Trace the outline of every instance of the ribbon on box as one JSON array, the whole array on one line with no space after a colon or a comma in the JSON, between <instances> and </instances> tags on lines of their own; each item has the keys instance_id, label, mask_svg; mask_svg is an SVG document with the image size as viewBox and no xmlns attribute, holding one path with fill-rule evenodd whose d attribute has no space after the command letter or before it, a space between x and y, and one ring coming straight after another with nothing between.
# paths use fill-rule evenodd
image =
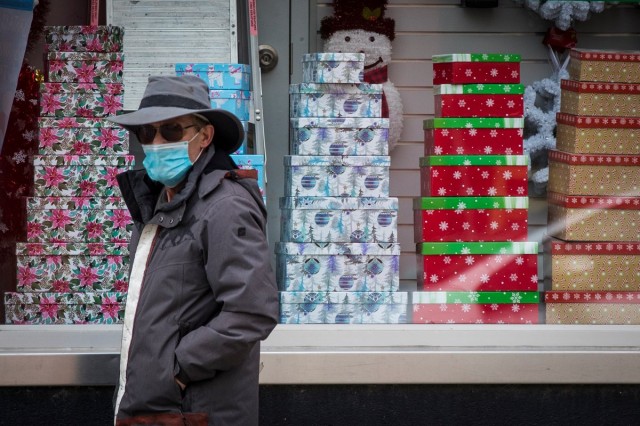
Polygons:
<instances>
[{"instance_id":1,"label":"ribbon on box","mask_svg":"<svg viewBox=\"0 0 640 426\"><path fill-rule=\"evenodd\" d=\"M455 304L527 304L536 304L540 302L540 296L538 292L412 292L412 304L440 304L444 303Z\"/></svg>"},{"instance_id":2,"label":"ribbon on box","mask_svg":"<svg viewBox=\"0 0 640 426\"><path fill-rule=\"evenodd\" d=\"M454 255L501 254L538 254L538 243L536 242L438 242L418 243L418 254L429 255L434 255L447 254Z\"/></svg>"},{"instance_id":3,"label":"ribbon on box","mask_svg":"<svg viewBox=\"0 0 640 426\"><path fill-rule=\"evenodd\" d=\"M497 166L528 165L528 157L521 155L440 155L436 156L420 157L420 166Z\"/></svg>"},{"instance_id":4,"label":"ribbon on box","mask_svg":"<svg viewBox=\"0 0 640 426\"><path fill-rule=\"evenodd\" d=\"M528 208L528 197L423 197L414 199L413 210L423 210L446 209L454 210L477 209L524 209Z\"/></svg>"},{"instance_id":5,"label":"ribbon on box","mask_svg":"<svg viewBox=\"0 0 640 426\"><path fill-rule=\"evenodd\" d=\"M435 118L431 119L423 120L423 129L442 128L465 128L469 129L476 128L489 128L493 129L510 128L523 128L524 124L524 118Z\"/></svg>"}]
</instances>

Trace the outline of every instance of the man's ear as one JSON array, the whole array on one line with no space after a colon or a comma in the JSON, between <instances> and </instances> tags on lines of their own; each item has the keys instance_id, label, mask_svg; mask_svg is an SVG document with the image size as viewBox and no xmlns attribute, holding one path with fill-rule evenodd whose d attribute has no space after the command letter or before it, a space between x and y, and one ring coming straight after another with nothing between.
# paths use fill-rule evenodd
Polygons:
<instances>
[{"instance_id":1,"label":"man's ear","mask_svg":"<svg viewBox=\"0 0 640 426\"><path fill-rule=\"evenodd\" d=\"M203 148L203 149L209 146L212 142L215 133L215 129L213 125L209 124L204 127L201 130L203 137L199 147Z\"/></svg>"}]
</instances>

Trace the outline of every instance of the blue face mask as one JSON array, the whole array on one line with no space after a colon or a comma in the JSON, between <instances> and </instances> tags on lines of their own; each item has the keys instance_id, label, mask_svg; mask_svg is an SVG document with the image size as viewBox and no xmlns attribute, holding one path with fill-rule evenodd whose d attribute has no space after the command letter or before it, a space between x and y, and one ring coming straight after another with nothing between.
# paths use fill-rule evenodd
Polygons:
<instances>
[{"instance_id":1,"label":"blue face mask","mask_svg":"<svg viewBox=\"0 0 640 426\"><path fill-rule=\"evenodd\" d=\"M142 145L145 156L143 164L150 178L161 183L170 188L174 187L180 183L193 165L188 154L188 146L197 134L191 140L157 145Z\"/></svg>"}]
</instances>

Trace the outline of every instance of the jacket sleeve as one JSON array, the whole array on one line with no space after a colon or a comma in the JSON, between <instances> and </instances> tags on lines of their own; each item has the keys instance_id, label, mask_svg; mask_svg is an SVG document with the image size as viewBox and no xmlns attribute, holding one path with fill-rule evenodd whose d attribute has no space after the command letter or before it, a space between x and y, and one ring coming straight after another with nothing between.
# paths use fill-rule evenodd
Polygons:
<instances>
[{"instance_id":1,"label":"jacket sleeve","mask_svg":"<svg viewBox=\"0 0 640 426\"><path fill-rule=\"evenodd\" d=\"M204 233L201 237L206 250L205 271L217 302L221 304L221 311L208 324L192 331L183 338L176 349L176 377L184 383L213 377L218 370L228 370L243 362L256 342L265 339L276 325L279 311L278 294L274 275L269 258L269 249L265 233L266 220L255 201L248 196L234 194L217 201L205 218Z\"/></svg>"}]
</instances>

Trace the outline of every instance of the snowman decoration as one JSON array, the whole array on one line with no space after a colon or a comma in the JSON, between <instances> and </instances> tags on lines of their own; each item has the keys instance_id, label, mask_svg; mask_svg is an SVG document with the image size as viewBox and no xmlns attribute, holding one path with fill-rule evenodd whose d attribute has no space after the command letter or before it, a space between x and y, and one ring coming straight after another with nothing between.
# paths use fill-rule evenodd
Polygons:
<instances>
[{"instance_id":1,"label":"snowman decoration","mask_svg":"<svg viewBox=\"0 0 640 426\"><path fill-rule=\"evenodd\" d=\"M391 42L395 36L395 23L393 19L384 17L387 0L333 0L334 15L322 18L320 30L321 36L324 41L324 52L365 53L364 81L373 84L382 84L383 89L382 104L382 117L389 118L389 151L393 149L400 137L403 125L403 110L401 97L392 82L387 79L387 68L391 60Z\"/></svg>"}]
</instances>

